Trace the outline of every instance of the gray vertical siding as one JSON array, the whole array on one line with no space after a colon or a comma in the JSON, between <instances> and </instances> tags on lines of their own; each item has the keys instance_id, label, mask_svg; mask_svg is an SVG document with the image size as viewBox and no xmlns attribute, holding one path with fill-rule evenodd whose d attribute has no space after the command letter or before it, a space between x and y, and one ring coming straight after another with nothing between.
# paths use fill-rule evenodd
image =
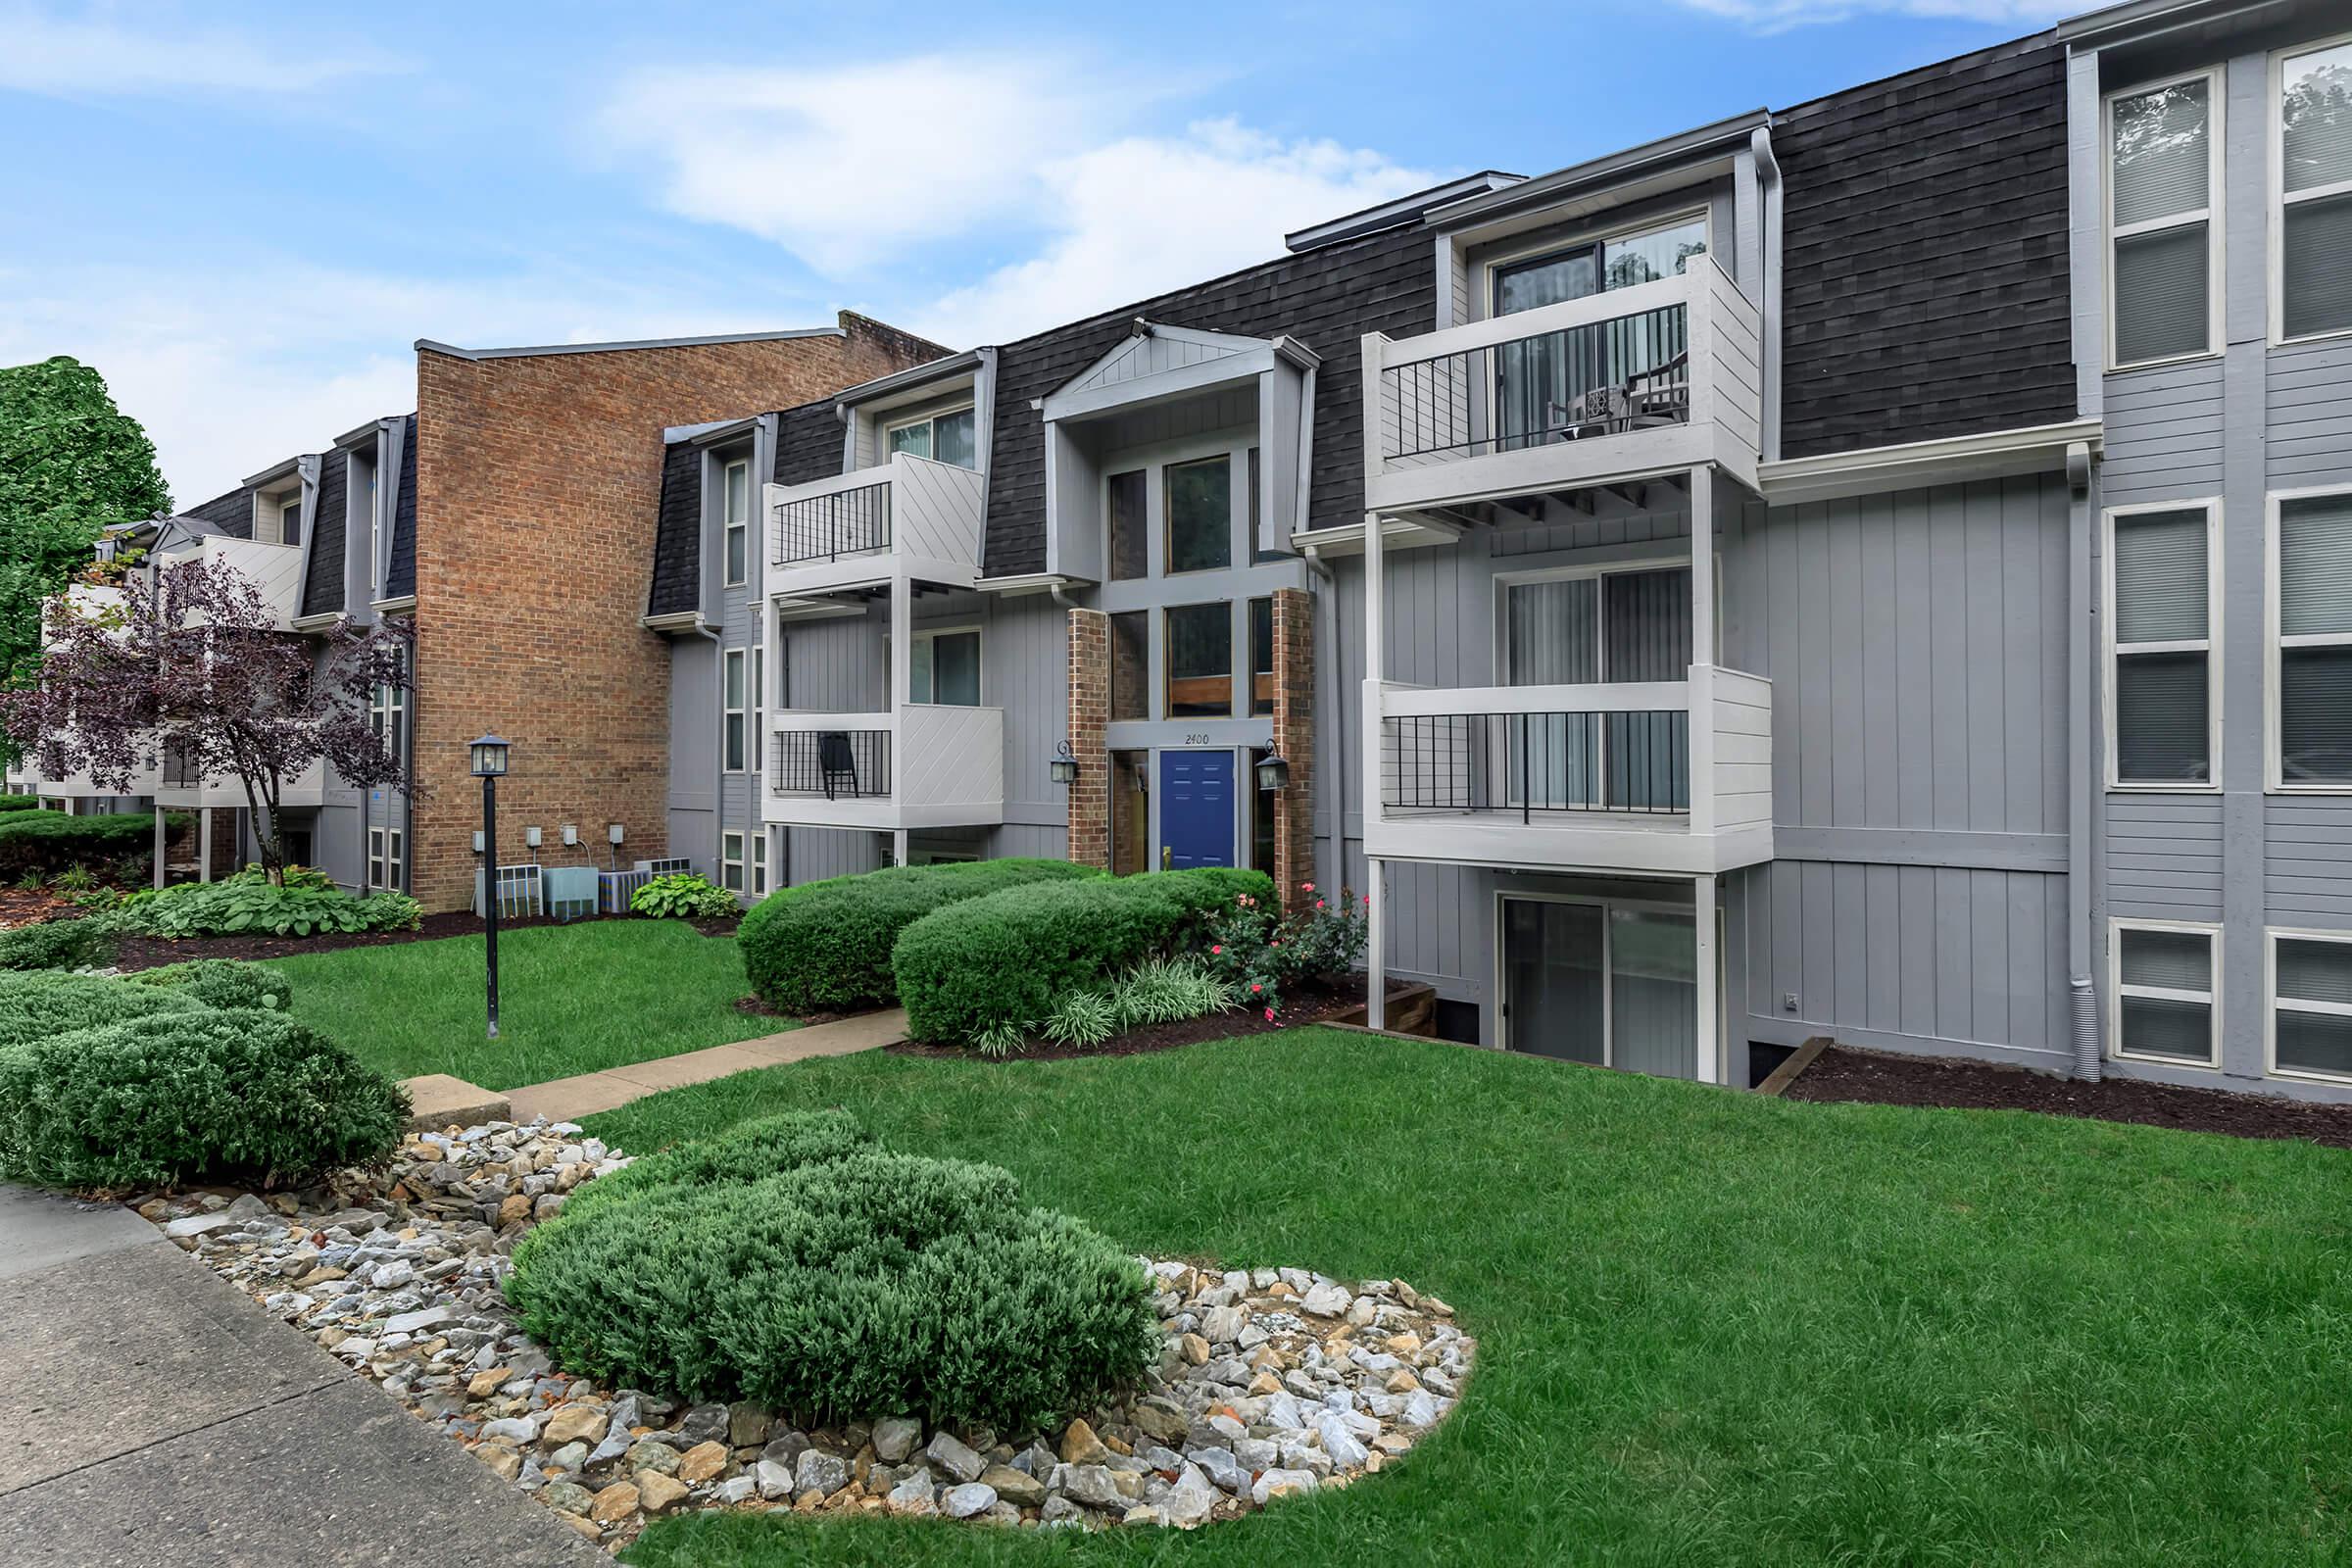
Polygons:
<instances>
[{"instance_id":1,"label":"gray vertical siding","mask_svg":"<svg viewBox=\"0 0 2352 1568\"><path fill-rule=\"evenodd\" d=\"M707 639L689 634L670 639L669 746L666 799L667 852L711 863L716 854L716 729L712 695L716 678L716 651Z\"/></svg>"}]
</instances>

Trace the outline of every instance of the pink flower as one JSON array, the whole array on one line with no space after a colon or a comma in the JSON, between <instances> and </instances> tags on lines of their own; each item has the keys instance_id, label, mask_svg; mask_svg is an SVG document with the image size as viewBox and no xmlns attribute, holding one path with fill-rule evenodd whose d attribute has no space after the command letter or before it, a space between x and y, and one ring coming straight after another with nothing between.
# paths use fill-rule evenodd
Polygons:
<instances>
[{"instance_id":1,"label":"pink flower","mask_svg":"<svg viewBox=\"0 0 2352 1568\"><path fill-rule=\"evenodd\" d=\"M1301 889L1303 892L1310 893L1314 892L1314 885L1311 881L1301 883Z\"/></svg>"},{"instance_id":2,"label":"pink flower","mask_svg":"<svg viewBox=\"0 0 2352 1568\"><path fill-rule=\"evenodd\" d=\"M1318 899L1313 906L1318 910L1325 909L1326 904L1324 900Z\"/></svg>"},{"instance_id":3,"label":"pink flower","mask_svg":"<svg viewBox=\"0 0 2352 1568\"><path fill-rule=\"evenodd\" d=\"M1279 938L1268 943L1270 948L1279 948L1281 944Z\"/></svg>"},{"instance_id":4,"label":"pink flower","mask_svg":"<svg viewBox=\"0 0 2352 1568\"><path fill-rule=\"evenodd\" d=\"M1251 994L1256 994L1262 992L1262 985L1257 983L1252 983L1250 988Z\"/></svg>"},{"instance_id":5,"label":"pink flower","mask_svg":"<svg viewBox=\"0 0 2352 1568\"><path fill-rule=\"evenodd\" d=\"M1275 1016L1275 1010L1270 1006L1264 1009L1264 1018L1268 1021L1272 1021Z\"/></svg>"},{"instance_id":6,"label":"pink flower","mask_svg":"<svg viewBox=\"0 0 2352 1568\"><path fill-rule=\"evenodd\" d=\"M1212 956L1217 956L1222 954L1222 945L1212 945L1211 950Z\"/></svg>"}]
</instances>

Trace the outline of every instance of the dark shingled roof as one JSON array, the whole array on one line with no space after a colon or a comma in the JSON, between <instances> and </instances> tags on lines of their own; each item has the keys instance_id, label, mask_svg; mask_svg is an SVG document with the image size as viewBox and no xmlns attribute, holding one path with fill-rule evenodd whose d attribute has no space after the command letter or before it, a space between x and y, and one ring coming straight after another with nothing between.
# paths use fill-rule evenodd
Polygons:
<instances>
[{"instance_id":1,"label":"dark shingled roof","mask_svg":"<svg viewBox=\"0 0 2352 1568\"><path fill-rule=\"evenodd\" d=\"M187 510L180 514L199 518L213 525L223 535L243 539L252 538L254 487L241 486Z\"/></svg>"},{"instance_id":2,"label":"dark shingled roof","mask_svg":"<svg viewBox=\"0 0 2352 1568\"><path fill-rule=\"evenodd\" d=\"M841 473L844 450L844 428L832 399L781 412L779 416L775 465L775 483L799 485Z\"/></svg>"},{"instance_id":3,"label":"dark shingled roof","mask_svg":"<svg viewBox=\"0 0 2352 1568\"><path fill-rule=\"evenodd\" d=\"M347 456L339 450L321 455L320 473L301 612L306 616L344 610L344 588L347 478Z\"/></svg>"},{"instance_id":4,"label":"dark shingled roof","mask_svg":"<svg viewBox=\"0 0 2352 1568\"><path fill-rule=\"evenodd\" d=\"M385 597L394 600L416 593L416 415L411 414L406 419L399 479L394 512L391 554L386 576Z\"/></svg>"},{"instance_id":5,"label":"dark shingled roof","mask_svg":"<svg viewBox=\"0 0 2352 1568\"><path fill-rule=\"evenodd\" d=\"M1008 345L1000 350L984 564L988 577L1019 575L1045 570L1044 456L1042 416L1030 404L1054 392L1129 335L1137 316L1167 325L1268 338L1288 333L1321 357L1315 395L1310 514L1314 527L1360 522L1362 508L1360 336L1374 330L1401 336L1429 331L1435 319L1435 269L1427 230L1409 226L1301 253Z\"/></svg>"},{"instance_id":6,"label":"dark shingled roof","mask_svg":"<svg viewBox=\"0 0 2352 1568\"><path fill-rule=\"evenodd\" d=\"M699 604L702 448L687 439L673 443L664 454L657 526L653 581L646 612L651 616L695 611Z\"/></svg>"}]
</instances>

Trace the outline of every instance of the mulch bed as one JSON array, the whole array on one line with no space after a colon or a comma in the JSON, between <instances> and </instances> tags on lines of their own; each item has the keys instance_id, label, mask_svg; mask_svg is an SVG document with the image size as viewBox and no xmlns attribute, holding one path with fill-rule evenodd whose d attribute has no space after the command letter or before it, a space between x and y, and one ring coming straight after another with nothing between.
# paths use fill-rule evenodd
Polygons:
<instances>
[{"instance_id":1,"label":"mulch bed","mask_svg":"<svg viewBox=\"0 0 2352 1568\"><path fill-rule=\"evenodd\" d=\"M2263 1095L2109 1078L2094 1085L2008 1065L1836 1047L1826 1051L1788 1087L1784 1098L1800 1101L1864 1102L1938 1107L2026 1110L2258 1139L2300 1139L2335 1148L2352 1148L2352 1105L2321 1104Z\"/></svg>"},{"instance_id":2,"label":"mulch bed","mask_svg":"<svg viewBox=\"0 0 2352 1568\"><path fill-rule=\"evenodd\" d=\"M75 907L71 899L44 888L34 889L0 888L0 929L15 928L72 912Z\"/></svg>"},{"instance_id":3,"label":"mulch bed","mask_svg":"<svg viewBox=\"0 0 2352 1568\"><path fill-rule=\"evenodd\" d=\"M1364 1004L1360 986L1315 986L1296 990L1284 1011L1269 1023L1260 1010L1239 1009L1134 1029L1095 1047L1075 1048L1039 1041L1018 1055L996 1059L1026 1061L1131 1055L1175 1049L1205 1041L1270 1033L1319 1023ZM904 1042L885 1049L902 1055L976 1061L991 1060L962 1047ZM1388 989L1392 997L1411 989L1407 982L1392 980Z\"/></svg>"}]
</instances>

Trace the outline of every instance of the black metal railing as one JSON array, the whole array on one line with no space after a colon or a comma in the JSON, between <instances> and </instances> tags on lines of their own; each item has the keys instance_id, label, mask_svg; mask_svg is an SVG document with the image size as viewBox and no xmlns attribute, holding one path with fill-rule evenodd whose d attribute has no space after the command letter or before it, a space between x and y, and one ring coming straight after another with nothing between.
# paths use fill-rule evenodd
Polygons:
<instances>
[{"instance_id":1,"label":"black metal railing","mask_svg":"<svg viewBox=\"0 0 2352 1568\"><path fill-rule=\"evenodd\" d=\"M1601 712L1520 712L1393 716L1383 719L1382 803L1389 810L1477 814L1516 814L1525 822L1541 815L1574 812L1680 813L1690 809L1689 713L1683 709Z\"/></svg>"},{"instance_id":2,"label":"black metal railing","mask_svg":"<svg viewBox=\"0 0 2352 1568\"><path fill-rule=\"evenodd\" d=\"M889 797L891 790L889 730L795 730L776 733L769 781L770 793L779 796L819 797L830 800Z\"/></svg>"},{"instance_id":3,"label":"black metal railing","mask_svg":"<svg viewBox=\"0 0 2352 1568\"><path fill-rule=\"evenodd\" d=\"M176 790L201 787L205 780L192 764L187 749L180 743L166 740L162 750L161 781L164 788Z\"/></svg>"},{"instance_id":4,"label":"black metal railing","mask_svg":"<svg viewBox=\"0 0 2352 1568\"><path fill-rule=\"evenodd\" d=\"M1690 405L1687 306L1679 304L1384 368L1383 453L1388 460L1472 456L1688 421Z\"/></svg>"},{"instance_id":5,"label":"black metal railing","mask_svg":"<svg viewBox=\"0 0 2352 1568\"><path fill-rule=\"evenodd\" d=\"M887 549L891 542L890 485L885 480L788 503L779 508L772 564L780 565Z\"/></svg>"}]
</instances>

